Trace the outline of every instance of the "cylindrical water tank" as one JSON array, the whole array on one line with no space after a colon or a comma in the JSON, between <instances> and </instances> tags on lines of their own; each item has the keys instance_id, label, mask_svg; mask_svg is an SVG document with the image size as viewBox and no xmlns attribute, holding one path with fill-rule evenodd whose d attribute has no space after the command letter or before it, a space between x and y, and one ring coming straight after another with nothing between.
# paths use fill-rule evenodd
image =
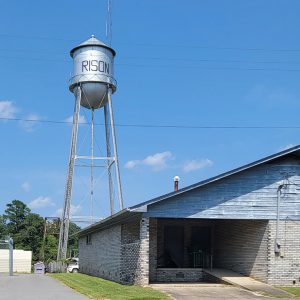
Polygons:
<instances>
[{"instance_id":1,"label":"cylindrical water tank","mask_svg":"<svg viewBox=\"0 0 300 300\"><path fill-rule=\"evenodd\" d=\"M81 105L89 109L96 109L102 107L107 101L107 96L108 88L111 88L112 92L115 92L116 88L116 82L113 77L114 71L113 73L115 51L93 36L91 38L71 50L70 54L73 59L74 64L73 71L73 75L70 81L70 91L76 94L79 85L81 88Z\"/></svg>"}]
</instances>

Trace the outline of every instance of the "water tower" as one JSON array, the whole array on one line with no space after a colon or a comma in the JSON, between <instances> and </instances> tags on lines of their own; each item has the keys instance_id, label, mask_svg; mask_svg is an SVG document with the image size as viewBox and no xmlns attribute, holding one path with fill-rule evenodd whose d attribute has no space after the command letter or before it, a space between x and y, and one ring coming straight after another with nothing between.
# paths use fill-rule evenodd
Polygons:
<instances>
[{"instance_id":1,"label":"water tower","mask_svg":"<svg viewBox=\"0 0 300 300\"><path fill-rule=\"evenodd\" d=\"M93 197L93 169L95 161L103 161L107 171L110 208L111 215L115 210L115 202L113 180L113 175L115 178L119 209L123 210L123 202L116 141L114 121L111 96L116 90L117 86L114 77L114 63L115 51L111 48L93 36L91 38L71 50L70 54L74 61L73 76L71 77L69 89L75 96L75 106L74 110L70 152L68 166L68 171L60 230L58 252L57 259L62 259L66 258L71 204L73 179L75 160L84 160L90 162L91 192L91 197ZM77 155L77 139L78 135L80 110L81 106L88 110L91 114L91 149L89 155ZM103 109L104 115L106 150L106 156L94 156L94 138L95 134L94 117L94 110Z\"/></svg>"}]
</instances>

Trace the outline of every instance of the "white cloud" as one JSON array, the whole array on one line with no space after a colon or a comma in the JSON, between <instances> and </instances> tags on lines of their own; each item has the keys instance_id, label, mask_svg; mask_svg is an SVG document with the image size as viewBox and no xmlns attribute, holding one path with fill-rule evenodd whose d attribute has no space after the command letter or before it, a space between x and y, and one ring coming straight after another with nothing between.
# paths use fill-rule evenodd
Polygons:
<instances>
[{"instance_id":1,"label":"white cloud","mask_svg":"<svg viewBox=\"0 0 300 300\"><path fill-rule=\"evenodd\" d=\"M46 197L40 196L29 203L29 208L33 209L46 207L55 206L54 202L52 201L50 197Z\"/></svg>"},{"instance_id":2,"label":"white cloud","mask_svg":"<svg viewBox=\"0 0 300 300\"><path fill-rule=\"evenodd\" d=\"M125 168L130 169L131 169L140 164L141 161L137 160L130 160L132 161L128 161L125 165Z\"/></svg>"},{"instance_id":3,"label":"white cloud","mask_svg":"<svg viewBox=\"0 0 300 300\"><path fill-rule=\"evenodd\" d=\"M292 94L291 93L290 91L285 88L279 86L273 87L260 84L255 86L250 90L246 96L247 101L259 103L261 105L275 106L292 104L298 102L298 100L296 96Z\"/></svg>"},{"instance_id":4,"label":"white cloud","mask_svg":"<svg viewBox=\"0 0 300 300\"><path fill-rule=\"evenodd\" d=\"M207 159L202 159L200 160L192 160L188 161L184 164L182 168L185 173L186 171L186 173L200 169L211 166L213 163L211 160Z\"/></svg>"},{"instance_id":5,"label":"white cloud","mask_svg":"<svg viewBox=\"0 0 300 300\"><path fill-rule=\"evenodd\" d=\"M87 123L85 117L83 115L79 115L78 123L80 124L81 123ZM69 117L64 120L64 121L69 123L73 123L73 115Z\"/></svg>"},{"instance_id":6,"label":"white cloud","mask_svg":"<svg viewBox=\"0 0 300 300\"><path fill-rule=\"evenodd\" d=\"M81 211L81 205L79 204L77 205L71 205L71 212L70 210L71 215L75 215L77 213Z\"/></svg>"},{"instance_id":7,"label":"white cloud","mask_svg":"<svg viewBox=\"0 0 300 300\"><path fill-rule=\"evenodd\" d=\"M8 101L0 101L0 118L15 118L18 111L17 107L12 103L14 102Z\"/></svg>"},{"instance_id":8,"label":"white cloud","mask_svg":"<svg viewBox=\"0 0 300 300\"><path fill-rule=\"evenodd\" d=\"M125 164L125 168L130 169L132 169L139 165L149 166L150 167L155 171L159 171L167 167L167 161L173 157L172 153L170 151L167 151L159 153L147 156L145 159L141 160L133 160L129 161Z\"/></svg>"},{"instance_id":9,"label":"white cloud","mask_svg":"<svg viewBox=\"0 0 300 300\"><path fill-rule=\"evenodd\" d=\"M27 132L33 132L37 123L37 121L41 120L41 117L39 115L35 114L31 114L24 118L28 121L20 121L20 125L22 129L23 129Z\"/></svg>"},{"instance_id":10,"label":"white cloud","mask_svg":"<svg viewBox=\"0 0 300 300\"><path fill-rule=\"evenodd\" d=\"M31 186L29 182L27 181L26 181L22 183L21 187L25 192L29 192L31 188Z\"/></svg>"},{"instance_id":11,"label":"white cloud","mask_svg":"<svg viewBox=\"0 0 300 300\"><path fill-rule=\"evenodd\" d=\"M283 151L293 147L297 145L294 144L287 144L287 145L280 148L279 147L279 151Z\"/></svg>"},{"instance_id":12,"label":"white cloud","mask_svg":"<svg viewBox=\"0 0 300 300\"><path fill-rule=\"evenodd\" d=\"M70 214L71 216L76 214L76 213L80 212L82 208L80 204L76 205L72 205L72 203L70 209ZM61 217L63 209L61 208L60 208L56 210L55 215L56 216L57 216Z\"/></svg>"}]
</instances>

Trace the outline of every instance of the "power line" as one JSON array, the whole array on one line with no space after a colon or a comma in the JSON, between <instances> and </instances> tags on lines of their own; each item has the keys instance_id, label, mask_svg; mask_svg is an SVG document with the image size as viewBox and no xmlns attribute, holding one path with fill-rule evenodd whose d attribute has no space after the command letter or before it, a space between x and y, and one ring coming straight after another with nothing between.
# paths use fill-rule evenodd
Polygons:
<instances>
[{"instance_id":1,"label":"power line","mask_svg":"<svg viewBox=\"0 0 300 300\"><path fill-rule=\"evenodd\" d=\"M234 59L230 60L222 59L197 59L182 57L150 57L128 56L119 56L121 60L149 60L166 61L170 61L195 62L203 62L226 63L233 63L266 64L300 64L300 61L288 61L262 60L258 61L254 60L248 60ZM0 48L0 52L5 51L10 55L12 51L21 52L26 52L44 54L57 54L66 56L66 53L62 53L61 51L54 51L33 49L11 48ZM34 60L57 61L61 61L68 62L71 60L61 59L37 58L27 57L0 55L0 57L6 58L27 60L26 59Z\"/></svg>"},{"instance_id":2,"label":"power line","mask_svg":"<svg viewBox=\"0 0 300 300\"><path fill-rule=\"evenodd\" d=\"M227 63L247 63L252 64L250 63L261 64L300 64L300 61L261 61L241 60L234 60L210 59L194 59L180 58L160 57L128 57L124 56L126 57L121 57L122 59L126 59L147 60L151 60L166 61L164 60L173 61L194 62L206 62Z\"/></svg>"},{"instance_id":3,"label":"power line","mask_svg":"<svg viewBox=\"0 0 300 300\"><path fill-rule=\"evenodd\" d=\"M209 46L185 44L157 44L137 43L124 43L124 45L134 46L149 47L163 47L170 48L174 47L185 48L203 49L214 50L225 50L246 51L256 51L260 52L264 51L269 52L300 52L300 49L283 49L261 48L241 47L229 47L213 46Z\"/></svg>"},{"instance_id":4,"label":"power line","mask_svg":"<svg viewBox=\"0 0 300 300\"><path fill-rule=\"evenodd\" d=\"M125 127L148 128L159 128L190 129L300 129L300 125L298 126L284 126L276 125L274 126L266 125L240 126L242 125L234 126L215 126L201 125L203 126L197 125L183 125L173 124L165 125L143 124L115 124L115 126L121 127ZM10 118L0 117L0 120L9 121L15 121L30 122L37 123L60 124L72 124L72 122L67 121L45 120L24 119L22 118ZM90 125L90 122L80 122L79 125ZM104 126L104 123L95 123L95 125L100 126Z\"/></svg>"},{"instance_id":5,"label":"power line","mask_svg":"<svg viewBox=\"0 0 300 300\"><path fill-rule=\"evenodd\" d=\"M188 49L187 48L205 49L224 50L247 51L256 51L263 52L261 51L272 52L300 52L300 49L283 48L270 48L248 47L235 47L215 46L197 45L193 45L185 43L179 44L165 43L167 44L159 44L137 43L128 43L117 43L120 45L132 46L137 47L166 47L168 48L175 47ZM26 39L47 40L51 40L71 42L78 42L78 39L75 38L69 39L62 37L39 36L23 35L14 34L0 33L0 37L16 39Z\"/></svg>"},{"instance_id":6,"label":"power line","mask_svg":"<svg viewBox=\"0 0 300 300\"><path fill-rule=\"evenodd\" d=\"M132 67L136 67L140 68L144 67L155 68L162 68L166 69L170 68L181 69L191 69L214 70L220 70L241 71L262 71L291 72L300 72L300 69L294 69L274 68L253 68L233 67L214 67L198 66L192 65L194 66L174 65L149 65L143 64L137 65L139 64L134 64L118 63L117 66Z\"/></svg>"},{"instance_id":7,"label":"power line","mask_svg":"<svg viewBox=\"0 0 300 300\"><path fill-rule=\"evenodd\" d=\"M160 65L162 64L155 65L139 64L117 63L116 66L126 67L141 68L162 68L167 69L171 68L180 69L190 69L213 70L211 71L218 70L241 71L266 71L287 72L300 72L300 69L296 69L274 68L255 68L233 67L209 67L198 65L186 66L188 65ZM21 57L9 57L0 55L0 57L11 59L22 60L24 61L29 60L41 61L54 62L62 62L69 63L69 61L67 60L51 59L37 58Z\"/></svg>"},{"instance_id":8,"label":"power line","mask_svg":"<svg viewBox=\"0 0 300 300\"><path fill-rule=\"evenodd\" d=\"M172 61L193 62L191 63L198 62L202 62L225 63L236 63L259 64L300 64L300 61L292 61L258 60L248 60L234 59L230 60L224 59L193 59L194 58L189 59L185 57L154 57L123 56L119 56L121 60L145 60L168 61ZM21 52L29 52L43 54L50 54L48 53L64 55L67 54L57 51L40 50L34 49L28 49L0 48L0 51L7 51L10 55L12 51ZM34 57L10 56L4 55L0 55L0 57L12 59L18 59L27 60L25 59L34 60L56 61L61 62L68 62L71 60L61 59L52 59L40 57L38 58Z\"/></svg>"},{"instance_id":9,"label":"power line","mask_svg":"<svg viewBox=\"0 0 300 300\"><path fill-rule=\"evenodd\" d=\"M36 36L24 35L10 34L0 33L1 38L2 37L9 38L15 39L13 38L20 39L28 39L45 40L52 40L61 41L76 42L76 39L69 39L57 37L41 36Z\"/></svg>"}]
</instances>

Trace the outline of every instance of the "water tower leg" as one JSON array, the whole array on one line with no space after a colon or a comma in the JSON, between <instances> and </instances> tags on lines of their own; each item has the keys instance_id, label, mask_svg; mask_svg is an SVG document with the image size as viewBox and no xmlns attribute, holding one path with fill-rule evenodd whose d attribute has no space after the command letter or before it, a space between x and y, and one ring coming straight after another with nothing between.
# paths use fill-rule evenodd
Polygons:
<instances>
[{"instance_id":1,"label":"water tower leg","mask_svg":"<svg viewBox=\"0 0 300 300\"><path fill-rule=\"evenodd\" d=\"M70 217L70 211L72 191L73 177L74 169L74 165L76 157L76 151L78 131L78 123L80 110L81 96L81 87L77 86L75 105L73 117L73 123L71 141L71 146L69 155L68 172L66 186L65 190L64 203L62 215L61 219L59 240L57 260L66 259L68 240L69 223Z\"/></svg>"},{"instance_id":2,"label":"water tower leg","mask_svg":"<svg viewBox=\"0 0 300 300\"><path fill-rule=\"evenodd\" d=\"M94 109L92 109L91 128L91 156L90 175L90 212L91 224L93 223L93 219L94 201Z\"/></svg>"},{"instance_id":3,"label":"water tower leg","mask_svg":"<svg viewBox=\"0 0 300 300\"><path fill-rule=\"evenodd\" d=\"M118 156L116 138L115 132L114 119L112 105L111 96L112 92L110 88L108 90L108 101L107 103L109 112L111 129L112 140L114 156L114 160L116 171L117 186L118 190L119 205L119 209L122 210L123 208L123 199L122 192L120 175L119 166Z\"/></svg>"},{"instance_id":4,"label":"water tower leg","mask_svg":"<svg viewBox=\"0 0 300 300\"><path fill-rule=\"evenodd\" d=\"M110 125L109 112L108 103L106 103L104 107L105 128L106 136L106 140L107 160L107 165L108 177L109 187L110 207L111 215L115 214L114 213L114 195L112 177L111 168L113 161L110 159L108 158L111 158L111 154L110 135Z\"/></svg>"}]
</instances>

